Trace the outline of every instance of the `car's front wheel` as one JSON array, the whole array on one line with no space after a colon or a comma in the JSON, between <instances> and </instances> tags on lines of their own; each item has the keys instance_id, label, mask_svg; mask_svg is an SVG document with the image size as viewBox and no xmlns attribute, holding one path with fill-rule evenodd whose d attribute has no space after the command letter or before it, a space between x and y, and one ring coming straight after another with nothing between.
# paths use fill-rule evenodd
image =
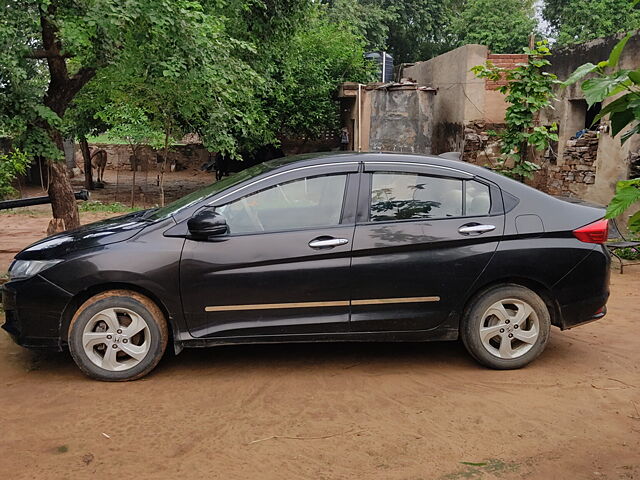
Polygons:
<instances>
[{"instance_id":1,"label":"car's front wheel","mask_svg":"<svg viewBox=\"0 0 640 480\"><path fill-rule=\"evenodd\" d=\"M523 367L532 361L542 353L548 341L551 321L548 308L539 295L527 288L513 284L507 284L494 287L478 295L466 309L461 326L461 335L464 345L472 356L483 365L496 369L514 369Z\"/></svg>"},{"instance_id":2,"label":"car's front wheel","mask_svg":"<svg viewBox=\"0 0 640 480\"><path fill-rule=\"evenodd\" d=\"M73 317L69 329L68 342L71 355L78 366L84 373L93 378L106 381L121 381L134 380L147 374L158 364L166 348L168 340L168 327L165 317L156 304L146 297L136 292L124 290L112 290L95 295L82 304Z\"/></svg>"}]
</instances>

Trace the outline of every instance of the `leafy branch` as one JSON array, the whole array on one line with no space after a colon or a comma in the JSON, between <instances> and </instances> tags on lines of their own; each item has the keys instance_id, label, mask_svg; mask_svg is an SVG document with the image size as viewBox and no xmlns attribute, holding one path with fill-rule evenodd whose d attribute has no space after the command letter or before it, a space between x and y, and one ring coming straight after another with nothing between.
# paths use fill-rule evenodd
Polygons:
<instances>
[{"instance_id":1,"label":"leafy branch","mask_svg":"<svg viewBox=\"0 0 640 480\"><path fill-rule=\"evenodd\" d=\"M557 127L555 123L550 126L536 125L537 114L540 110L550 107L553 99L553 86L559 82L556 76L543 70L551 63L545 58L550 55L547 41L538 41L534 49L524 48L524 53L528 54L528 61L511 69L497 67L489 60L483 65L474 66L471 70L476 76L498 82L506 80L506 84L499 87L498 91L505 95L505 100L510 104L506 111L505 118L506 128L497 134L501 140L501 156L495 169L508 176L520 179L531 177L540 167L527 159L528 148L532 147L539 152L545 150L553 140L558 142Z\"/></svg>"},{"instance_id":2,"label":"leafy branch","mask_svg":"<svg viewBox=\"0 0 640 480\"><path fill-rule=\"evenodd\" d=\"M606 105L595 118L594 122L607 117L611 124L611 135L615 138L619 133L622 145L634 135L640 133L640 70L616 69L623 51L632 34L630 33L620 40L612 50L607 60L600 61L596 64L587 63L577 68L562 85L567 86L575 83L590 75L592 76L580 84L589 106L611 97L618 97ZM618 181L616 188L616 192L607 209L606 218L614 218L621 215L634 204L640 202L640 179ZM633 232L640 232L640 212L637 212L629 218L628 227ZM631 127L621 134L629 126Z\"/></svg>"}]
</instances>

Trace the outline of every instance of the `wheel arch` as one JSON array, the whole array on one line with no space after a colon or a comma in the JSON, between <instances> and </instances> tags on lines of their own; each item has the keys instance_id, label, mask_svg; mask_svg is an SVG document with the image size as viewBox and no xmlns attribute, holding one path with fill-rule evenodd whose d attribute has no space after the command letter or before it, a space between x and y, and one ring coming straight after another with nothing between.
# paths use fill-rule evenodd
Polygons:
<instances>
[{"instance_id":1,"label":"wheel arch","mask_svg":"<svg viewBox=\"0 0 640 480\"><path fill-rule=\"evenodd\" d=\"M134 284L123 282L110 282L108 283L98 284L81 291L74 295L65 308L61 317L59 332L59 336L61 347L66 345L70 323L74 315L83 303L95 295L112 290L129 290L140 294L150 299L161 311L169 328L169 344L173 344L175 353L179 353L182 346L177 344L175 340L178 336L179 332L175 320L171 315L165 304L161 301L159 297L149 290Z\"/></svg>"},{"instance_id":2,"label":"wheel arch","mask_svg":"<svg viewBox=\"0 0 640 480\"><path fill-rule=\"evenodd\" d=\"M559 305L555 297L549 288L540 282L529 278L513 276L509 276L492 281L475 288L466 298L461 314L462 318L472 302L477 298L488 291L498 286L513 285L521 286L531 290L541 297L549 311L552 326L561 326L561 313Z\"/></svg>"}]
</instances>

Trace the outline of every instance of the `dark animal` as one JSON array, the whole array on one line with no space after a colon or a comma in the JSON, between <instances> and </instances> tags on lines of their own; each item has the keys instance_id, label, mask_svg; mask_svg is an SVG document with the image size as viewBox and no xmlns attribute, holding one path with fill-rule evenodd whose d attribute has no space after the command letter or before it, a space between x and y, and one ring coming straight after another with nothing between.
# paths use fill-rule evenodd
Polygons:
<instances>
[{"instance_id":1,"label":"dark animal","mask_svg":"<svg viewBox=\"0 0 640 480\"><path fill-rule=\"evenodd\" d=\"M229 155L218 153L209 155L209 160L202 165L201 169L209 172L214 171L216 176L216 180L219 180L231 173L237 172L256 165L276 158L280 158L285 156L282 149L271 144L260 147L254 151L250 152L245 150L240 152L241 160L232 159Z\"/></svg>"}]
</instances>

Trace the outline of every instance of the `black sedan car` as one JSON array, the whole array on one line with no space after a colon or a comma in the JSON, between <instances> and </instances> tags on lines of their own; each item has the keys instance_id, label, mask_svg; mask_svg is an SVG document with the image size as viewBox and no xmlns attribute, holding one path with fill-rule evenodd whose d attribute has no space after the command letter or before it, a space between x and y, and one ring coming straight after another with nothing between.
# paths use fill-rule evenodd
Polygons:
<instances>
[{"instance_id":1,"label":"black sedan car","mask_svg":"<svg viewBox=\"0 0 640 480\"><path fill-rule=\"evenodd\" d=\"M6 322L3 327L21 345L31 348L68 349L81 370L93 378L112 381L133 380L154 369L169 344L177 354L184 347L276 342L361 341L421 341L461 339L472 356L483 365L498 369L521 368L541 354L548 340L551 324L563 330L603 317L609 292L609 257L603 245L608 233L603 208L557 199L491 171L462 162L435 157L380 153L293 156L260 164L193 193L165 207L133 213L46 238L19 253L10 267L10 281L2 287Z\"/></svg>"}]
</instances>

